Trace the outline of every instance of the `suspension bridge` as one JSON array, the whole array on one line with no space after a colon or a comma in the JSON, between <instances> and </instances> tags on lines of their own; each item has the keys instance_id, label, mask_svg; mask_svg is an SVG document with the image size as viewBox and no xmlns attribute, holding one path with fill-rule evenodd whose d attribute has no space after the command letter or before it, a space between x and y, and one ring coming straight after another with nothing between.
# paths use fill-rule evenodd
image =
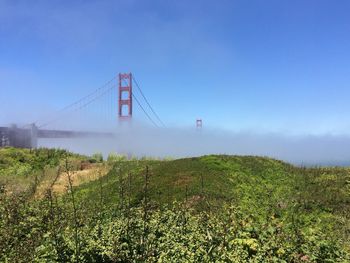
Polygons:
<instances>
[{"instance_id":1,"label":"suspension bridge","mask_svg":"<svg viewBox=\"0 0 350 263\"><path fill-rule=\"evenodd\" d=\"M120 73L100 87L85 96L62 108L58 111L51 115L27 125L20 127L13 125L9 127L0 127L0 147L4 147L8 146L22 148L34 148L38 147L38 140L50 138L50 139L67 138L73 139L76 138L116 137L115 131L108 132L94 131L84 131L72 129L76 121L84 122L84 118L91 128L92 125L98 127L100 123L91 124L91 120L100 120L104 119L109 121L117 119L123 122L131 121L133 114L134 101L149 122L156 127L165 127L165 124L154 109L132 73ZM66 129L61 128L70 126Z\"/></svg>"}]
</instances>

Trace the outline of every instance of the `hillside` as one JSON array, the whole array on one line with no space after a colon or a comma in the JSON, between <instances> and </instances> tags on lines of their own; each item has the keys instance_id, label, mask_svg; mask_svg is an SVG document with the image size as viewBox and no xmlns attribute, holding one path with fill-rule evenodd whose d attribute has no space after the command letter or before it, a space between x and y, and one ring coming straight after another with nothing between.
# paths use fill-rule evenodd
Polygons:
<instances>
[{"instance_id":1,"label":"hillside","mask_svg":"<svg viewBox=\"0 0 350 263\"><path fill-rule=\"evenodd\" d=\"M260 187L254 189L251 187L263 184L267 187L280 187L283 192L283 182L288 181L287 189L292 184L293 178L291 175L291 166L282 162L270 159L257 157L221 156L205 156L200 158L192 158L169 161L143 160L136 160L124 162L117 162L106 176L100 179L101 182L91 182L77 189L77 193L88 199L97 196L102 182L103 192L108 193L104 198L105 202L114 204L120 201L120 192L122 188L126 195L130 192L131 194L130 198L133 205L140 204L143 198L143 188L145 184L147 173L148 193L148 199L156 204L172 203L174 201L192 201L200 199L219 204L223 201L227 201L236 199L243 194L242 190L247 194L252 194L256 195L261 191Z\"/></svg>"},{"instance_id":2,"label":"hillside","mask_svg":"<svg viewBox=\"0 0 350 263\"><path fill-rule=\"evenodd\" d=\"M4 187L1 196L0 231L0 260L12 262L53 262L204 262L345 262L349 260L350 248L349 232L350 228L350 170L346 168L310 168L298 167L273 159L251 156L236 156L214 155L174 160L160 160L111 158L103 163L95 164L97 160L64 152L43 155L44 150L26 153L24 160L19 150L3 149L0 153L0 173ZM33 192L41 190L42 195L23 195L19 192L7 191L6 182L11 182L10 167L30 166L38 172L50 169L60 170L59 179L46 173ZM15 175L17 182L27 184L36 177ZM81 163L93 163L93 168L81 173ZM38 167L33 156L41 156L40 163L46 164ZM77 179L79 174L91 174L87 180ZM66 186L66 191L54 191L58 184ZM26 245L26 252L20 249Z\"/></svg>"}]
</instances>

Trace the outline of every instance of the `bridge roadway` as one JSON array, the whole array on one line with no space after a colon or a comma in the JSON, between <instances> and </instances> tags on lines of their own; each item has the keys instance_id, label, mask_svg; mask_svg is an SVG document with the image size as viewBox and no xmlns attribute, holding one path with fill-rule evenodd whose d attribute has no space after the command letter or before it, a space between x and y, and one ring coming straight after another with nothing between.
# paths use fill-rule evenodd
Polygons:
<instances>
[{"instance_id":1,"label":"bridge roadway","mask_svg":"<svg viewBox=\"0 0 350 263\"><path fill-rule=\"evenodd\" d=\"M28 128L19 128L14 125L10 127L0 127L0 147L12 146L18 148L36 148L38 144L38 138L70 138L93 137L112 137L115 135L112 133L88 132L88 131L51 130L47 130L39 129L33 124Z\"/></svg>"}]
</instances>

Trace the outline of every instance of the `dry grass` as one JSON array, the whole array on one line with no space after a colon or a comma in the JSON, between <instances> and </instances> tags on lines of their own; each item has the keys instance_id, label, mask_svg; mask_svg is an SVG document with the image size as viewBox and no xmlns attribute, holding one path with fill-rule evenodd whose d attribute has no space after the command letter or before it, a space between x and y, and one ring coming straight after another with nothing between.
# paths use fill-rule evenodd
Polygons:
<instances>
[{"instance_id":1,"label":"dry grass","mask_svg":"<svg viewBox=\"0 0 350 263\"><path fill-rule=\"evenodd\" d=\"M67 191L68 183L68 176L65 171L60 173L55 183L56 175L54 173L46 177L40 184L37 189L35 196L36 200L38 197L39 199L43 197L48 189L52 186L52 192L55 194L62 194ZM71 178L72 180L73 186L77 186L97 179L101 176L106 175L109 170L109 166L99 164L95 164L90 166L83 170L75 171L70 171Z\"/></svg>"},{"instance_id":2,"label":"dry grass","mask_svg":"<svg viewBox=\"0 0 350 263\"><path fill-rule=\"evenodd\" d=\"M101 165L94 165L88 169L79 171L72 171L71 173L71 177L73 185L73 186L77 186L97 179L101 176L103 176L107 173L109 169L105 166ZM60 194L65 193L68 185L68 176L66 172L63 172L59 177L52 189L53 193Z\"/></svg>"}]
</instances>

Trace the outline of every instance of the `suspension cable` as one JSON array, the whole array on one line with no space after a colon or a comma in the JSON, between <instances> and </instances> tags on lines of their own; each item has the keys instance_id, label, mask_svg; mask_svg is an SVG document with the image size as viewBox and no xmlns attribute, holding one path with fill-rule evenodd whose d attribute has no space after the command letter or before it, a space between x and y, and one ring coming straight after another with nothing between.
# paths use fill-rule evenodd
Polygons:
<instances>
[{"instance_id":1,"label":"suspension cable","mask_svg":"<svg viewBox=\"0 0 350 263\"><path fill-rule=\"evenodd\" d=\"M136 101L137 103L148 118L157 128L158 126L149 115L145 110L139 101L133 93L132 92L132 96Z\"/></svg>"},{"instance_id":2,"label":"suspension cable","mask_svg":"<svg viewBox=\"0 0 350 263\"><path fill-rule=\"evenodd\" d=\"M85 100L93 96L111 84L116 78L116 76L114 76L114 77L98 88L93 91L87 95L81 98L66 106L57 111L56 114L59 114L65 111L70 109L79 104ZM40 123L41 120L38 120L33 123ZM39 126L41 127L46 126L46 124L44 125ZM50 122L51 124L51 121L47 121L45 122L47 123ZM110 90L109 88L108 90Z\"/></svg>"},{"instance_id":3,"label":"suspension cable","mask_svg":"<svg viewBox=\"0 0 350 263\"><path fill-rule=\"evenodd\" d=\"M101 93L97 96L88 101L82 105L81 105L78 107L71 110L72 113L85 108L89 105L96 101L100 98L105 95L109 92L115 88L116 88L116 85L112 85L112 86L108 88L108 89ZM37 127L40 128L41 128L53 123L56 122L64 117L65 116L60 116L53 120L47 122Z\"/></svg>"},{"instance_id":4,"label":"suspension cable","mask_svg":"<svg viewBox=\"0 0 350 263\"><path fill-rule=\"evenodd\" d=\"M132 97L134 98L141 109L150 121L157 127L159 126L156 123L147 112L141 104L140 102L134 94L135 93L131 92ZM129 84L127 83L126 82L123 78L124 83L127 85Z\"/></svg>"},{"instance_id":5,"label":"suspension cable","mask_svg":"<svg viewBox=\"0 0 350 263\"><path fill-rule=\"evenodd\" d=\"M132 78L134 81L136 85L136 86L140 92L145 101L153 113L154 115L163 126L166 127L164 123L160 118L153 108L150 104L149 102L142 91L138 83L134 77L133 75Z\"/></svg>"}]
</instances>

